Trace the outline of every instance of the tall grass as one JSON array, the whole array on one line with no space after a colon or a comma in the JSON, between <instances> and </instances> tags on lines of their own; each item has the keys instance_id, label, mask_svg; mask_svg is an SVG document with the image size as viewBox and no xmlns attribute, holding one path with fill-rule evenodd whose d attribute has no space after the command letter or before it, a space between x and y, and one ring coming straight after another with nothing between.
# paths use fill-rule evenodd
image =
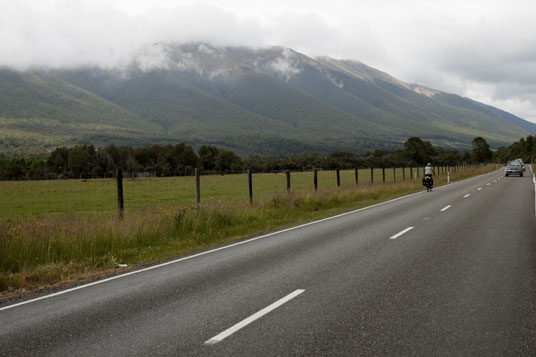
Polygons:
<instances>
[{"instance_id":1,"label":"tall grass","mask_svg":"<svg viewBox=\"0 0 536 357\"><path fill-rule=\"evenodd\" d=\"M10 219L0 223L0 291L24 288L32 288L87 278L117 269L118 264L134 265L151 263L187 254L216 245L290 226L376 203L391 198L422 190L421 183L413 179L402 182L385 184L365 184L335 188L324 188L317 191L307 190L297 190L271 195L258 200L251 206L247 200L226 200L216 199L203 202L198 206L186 205L172 205L148 206L128 211L123 220L118 220L116 212L81 214L67 213L46 215L41 217ZM451 174L451 181L493 170L489 167ZM444 184L447 176L438 176L435 185Z\"/></svg>"}]
</instances>

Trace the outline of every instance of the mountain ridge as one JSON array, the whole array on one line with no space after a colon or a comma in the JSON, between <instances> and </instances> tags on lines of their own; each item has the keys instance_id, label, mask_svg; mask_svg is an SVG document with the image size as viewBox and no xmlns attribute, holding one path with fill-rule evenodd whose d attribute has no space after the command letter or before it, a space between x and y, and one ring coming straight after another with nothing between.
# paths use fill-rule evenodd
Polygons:
<instances>
[{"instance_id":1,"label":"mountain ridge","mask_svg":"<svg viewBox=\"0 0 536 357\"><path fill-rule=\"evenodd\" d=\"M312 58L288 48L278 47L255 49L244 47L220 47L202 43L179 45L160 43L151 46L124 68L105 69L94 67L63 69L37 69L25 72L0 68L0 149L9 152L22 152L30 150L50 150L56 146L89 143L103 145L111 143L138 146L181 141L197 147L204 145L217 145L243 153L297 153L305 150L362 152L382 147L399 145L411 136L418 136L437 145L452 148L468 149L474 136L483 136L495 149L536 132L536 125L497 108L449 93L418 85L406 83L359 61L334 59L326 56Z\"/></svg>"}]
</instances>

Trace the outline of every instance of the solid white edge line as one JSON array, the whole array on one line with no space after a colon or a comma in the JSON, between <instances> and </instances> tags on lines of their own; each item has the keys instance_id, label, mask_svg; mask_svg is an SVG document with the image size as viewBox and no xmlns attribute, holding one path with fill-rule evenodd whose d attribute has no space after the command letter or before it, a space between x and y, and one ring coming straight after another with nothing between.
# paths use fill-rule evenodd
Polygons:
<instances>
[{"instance_id":1,"label":"solid white edge line","mask_svg":"<svg viewBox=\"0 0 536 357\"><path fill-rule=\"evenodd\" d=\"M533 180L535 192L535 218L536 216L536 177L532 168L532 165L528 166L530 167L531 172L533 176Z\"/></svg>"},{"instance_id":2,"label":"solid white edge line","mask_svg":"<svg viewBox=\"0 0 536 357\"><path fill-rule=\"evenodd\" d=\"M467 194L462 197L465 198L466 198L470 196L472 194Z\"/></svg>"},{"instance_id":3,"label":"solid white edge line","mask_svg":"<svg viewBox=\"0 0 536 357\"><path fill-rule=\"evenodd\" d=\"M398 233L390 237L390 239L395 239L412 230L413 229L415 228L411 226L412 227L409 227Z\"/></svg>"},{"instance_id":4,"label":"solid white edge line","mask_svg":"<svg viewBox=\"0 0 536 357\"><path fill-rule=\"evenodd\" d=\"M306 290L299 289L284 297L240 322L231 327L217 335L204 342L205 344L209 345L213 345L221 341L243 328L272 311L303 293Z\"/></svg>"},{"instance_id":5,"label":"solid white edge line","mask_svg":"<svg viewBox=\"0 0 536 357\"><path fill-rule=\"evenodd\" d=\"M439 211L443 212L450 208L451 207L453 206L450 205L448 205L446 206Z\"/></svg>"},{"instance_id":6,"label":"solid white edge line","mask_svg":"<svg viewBox=\"0 0 536 357\"><path fill-rule=\"evenodd\" d=\"M187 260L195 258L215 252L269 237L274 235L302 228L311 225L353 214L362 211L390 203L424 193L425 191L420 191L415 193L403 196L376 204L322 219L271 233L264 235L248 239L232 244L196 254L137 270L115 276L79 286L36 298L24 301L11 305L0 307L0 311L7 310L19 306L35 302L60 295L107 282L143 272L148 271ZM446 185L438 187L436 190L442 189L448 186L454 185L463 181L457 181Z\"/></svg>"}]
</instances>

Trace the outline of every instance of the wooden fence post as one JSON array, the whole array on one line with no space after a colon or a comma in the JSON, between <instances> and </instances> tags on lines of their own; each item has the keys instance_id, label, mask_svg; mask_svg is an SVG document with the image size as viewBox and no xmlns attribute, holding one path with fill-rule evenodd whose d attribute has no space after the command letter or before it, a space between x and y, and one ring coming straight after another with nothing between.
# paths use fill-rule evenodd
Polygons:
<instances>
[{"instance_id":1,"label":"wooden fence post","mask_svg":"<svg viewBox=\"0 0 536 357\"><path fill-rule=\"evenodd\" d=\"M313 169L314 177L314 188L316 192L318 188L318 169L316 168Z\"/></svg>"},{"instance_id":2,"label":"wooden fence post","mask_svg":"<svg viewBox=\"0 0 536 357\"><path fill-rule=\"evenodd\" d=\"M336 169L337 186L338 187L340 187L340 169Z\"/></svg>"},{"instance_id":3,"label":"wooden fence post","mask_svg":"<svg viewBox=\"0 0 536 357\"><path fill-rule=\"evenodd\" d=\"M373 170L374 170L372 166L371 169L371 182L370 180L371 184L374 182L373 179L374 173L373 175Z\"/></svg>"},{"instance_id":4,"label":"wooden fence post","mask_svg":"<svg viewBox=\"0 0 536 357\"><path fill-rule=\"evenodd\" d=\"M291 183L290 172L289 170L285 170L287 186L287 192L290 192L291 188Z\"/></svg>"},{"instance_id":5,"label":"wooden fence post","mask_svg":"<svg viewBox=\"0 0 536 357\"><path fill-rule=\"evenodd\" d=\"M355 178L356 186L357 186L359 182L358 173L358 168L355 168Z\"/></svg>"},{"instance_id":6,"label":"wooden fence post","mask_svg":"<svg viewBox=\"0 0 536 357\"><path fill-rule=\"evenodd\" d=\"M396 167L393 167L393 182L396 182Z\"/></svg>"},{"instance_id":7,"label":"wooden fence post","mask_svg":"<svg viewBox=\"0 0 536 357\"><path fill-rule=\"evenodd\" d=\"M382 167L382 178L384 184L385 182L385 167Z\"/></svg>"},{"instance_id":8,"label":"wooden fence post","mask_svg":"<svg viewBox=\"0 0 536 357\"><path fill-rule=\"evenodd\" d=\"M252 181L252 174L251 169L249 169L247 170L248 178L248 185L249 197L250 205L254 204L253 203L253 198Z\"/></svg>"},{"instance_id":9,"label":"wooden fence post","mask_svg":"<svg viewBox=\"0 0 536 357\"><path fill-rule=\"evenodd\" d=\"M123 219L124 204L123 191L123 180L122 169L118 167L117 172L117 193L118 201L119 219Z\"/></svg>"},{"instance_id":10,"label":"wooden fence post","mask_svg":"<svg viewBox=\"0 0 536 357\"><path fill-rule=\"evenodd\" d=\"M195 186L196 204L198 205L200 202L200 173L198 168L195 168Z\"/></svg>"}]
</instances>

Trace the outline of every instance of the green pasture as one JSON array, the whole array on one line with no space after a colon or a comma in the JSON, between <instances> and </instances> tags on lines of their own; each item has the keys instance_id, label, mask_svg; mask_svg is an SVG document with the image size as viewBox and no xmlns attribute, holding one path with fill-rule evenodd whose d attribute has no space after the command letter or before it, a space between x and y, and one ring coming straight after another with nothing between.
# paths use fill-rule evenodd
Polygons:
<instances>
[{"instance_id":1,"label":"green pasture","mask_svg":"<svg viewBox=\"0 0 536 357\"><path fill-rule=\"evenodd\" d=\"M88 213L111 212L117 210L117 187L115 179L97 179L79 180L64 180L22 181L0 181L0 219L41 217L46 214L61 213ZM159 205L172 205L189 206L195 204L195 179L192 175L183 177L172 177L124 179L123 184L125 211L135 208ZM213 175L201 176L200 183L201 201L213 200L234 201L248 200L248 183L246 174L235 174L231 175ZM286 177L284 173L253 173L253 200L257 201L281 192L286 191ZM313 172L291 172L291 189L297 191L314 190ZM318 171L318 189L332 188L337 186L336 171ZM410 180L410 169L388 168L385 172L385 182L401 181L405 175L406 180ZM341 187L356 186L355 170L341 170L340 175ZM371 169L359 169L358 174L358 185L371 184ZM382 169L374 169L373 174L374 185L383 183ZM412 173L415 179L417 168L413 168ZM419 174L422 176L422 167Z\"/></svg>"}]
</instances>

